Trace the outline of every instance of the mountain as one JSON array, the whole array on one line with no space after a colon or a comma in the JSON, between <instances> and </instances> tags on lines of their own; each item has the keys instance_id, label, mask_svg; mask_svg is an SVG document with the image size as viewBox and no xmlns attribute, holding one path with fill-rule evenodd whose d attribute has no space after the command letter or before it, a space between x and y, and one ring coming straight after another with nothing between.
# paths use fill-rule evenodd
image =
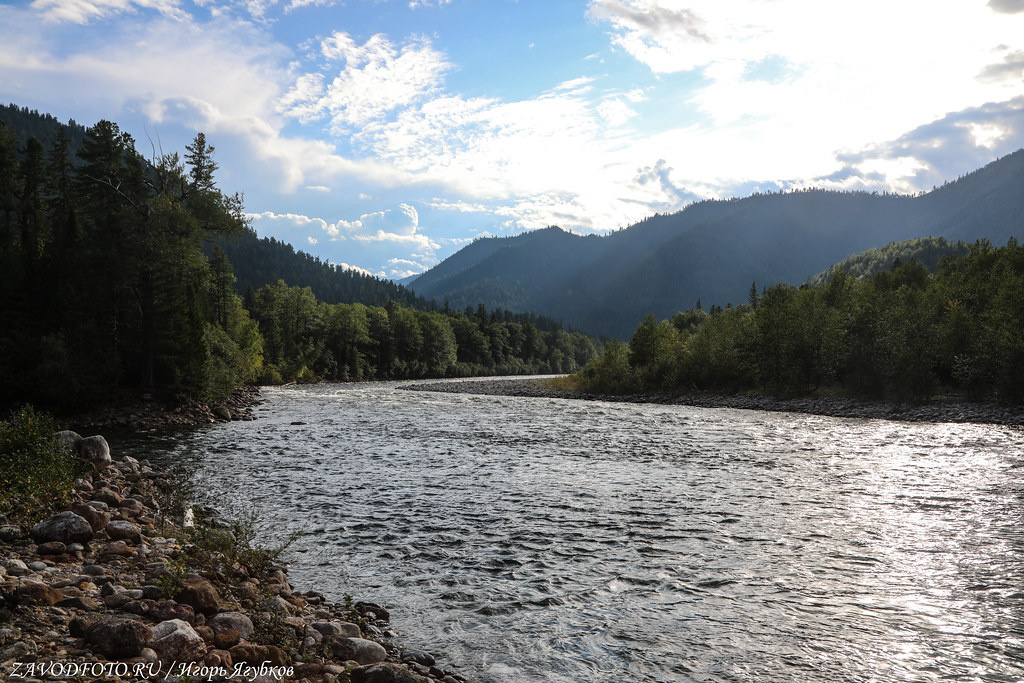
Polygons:
<instances>
[{"instance_id":1,"label":"mountain","mask_svg":"<svg viewBox=\"0 0 1024 683\"><path fill-rule=\"evenodd\" d=\"M246 228L242 234L220 239L216 245L207 244L204 250L209 255L215 245L222 248L230 260L236 279L236 288L241 295L251 286L255 291L282 278L289 285L310 288L318 299L327 303L361 303L367 305L384 305L389 299L404 306L425 310L432 308L430 303L402 285L354 270L344 269L302 251L295 250L292 245L272 237L259 238L251 228Z\"/></svg>"},{"instance_id":2,"label":"mountain","mask_svg":"<svg viewBox=\"0 0 1024 683\"><path fill-rule=\"evenodd\" d=\"M664 319L699 302L705 307L746 302L753 281L759 289L781 282L797 284L850 256L891 242L930 236L972 242L985 237L997 245L1024 233L1024 149L928 193L914 196L812 189L794 192L759 194L740 199L703 201L670 215L656 215L622 230L602 236L576 236L554 227L510 237L479 239L420 276L412 286L418 295L448 302L457 309L478 304L538 312L585 332L627 338L648 312Z\"/></svg>"},{"instance_id":3,"label":"mountain","mask_svg":"<svg viewBox=\"0 0 1024 683\"><path fill-rule=\"evenodd\" d=\"M964 241L951 242L941 237L925 237L890 243L881 248L873 248L847 258L809 279L807 284L817 287L830 280L834 272L842 270L859 279L868 278L881 271L891 269L897 261L906 262L914 260L924 265L930 273L935 273L942 260L947 256L959 257L965 255L970 250Z\"/></svg>"}]
</instances>

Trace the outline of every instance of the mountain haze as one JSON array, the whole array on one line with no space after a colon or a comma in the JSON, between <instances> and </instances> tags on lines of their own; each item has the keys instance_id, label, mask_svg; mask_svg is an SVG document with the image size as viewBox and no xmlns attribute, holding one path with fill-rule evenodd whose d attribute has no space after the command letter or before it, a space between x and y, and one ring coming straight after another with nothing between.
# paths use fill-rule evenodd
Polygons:
<instances>
[{"instance_id":1,"label":"mountain haze","mask_svg":"<svg viewBox=\"0 0 1024 683\"><path fill-rule=\"evenodd\" d=\"M577 236L554 227L509 237L479 239L417 278L411 286L419 296L448 301L453 308L482 304L544 314L589 333L627 338L648 312L664 319L699 302L705 307L746 302L752 281L759 289L781 282L797 284L852 255L896 241L929 236L972 242L983 237L998 245L1024 232L1024 149L928 193L916 196L811 189L784 193L757 194L741 199L703 201L670 215L656 215L623 230L602 236Z\"/></svg>"}]
</instances>

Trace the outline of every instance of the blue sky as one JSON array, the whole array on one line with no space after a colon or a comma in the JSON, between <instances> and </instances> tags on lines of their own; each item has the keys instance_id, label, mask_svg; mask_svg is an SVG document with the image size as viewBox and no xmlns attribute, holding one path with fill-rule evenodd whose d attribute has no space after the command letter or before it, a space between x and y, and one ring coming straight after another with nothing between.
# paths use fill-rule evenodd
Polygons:
<instances>
[{"instance_id":1,"label":"blue sky","mask_svg":"<svg viewBox=\"0 0 1024 683\"><path fill-rule=\"evenodd\" d=\"M242 192L254 227L327 260L395 279L425 271L478 236L507 235L556 224L578 233L608 232L704 198L744 196L753 191L813 186L903 192L924 191L1024 146L1024 0L861 0L857 3L808 0L46 0L0 4L0 99L89 125L108 118L133 135L141 152L181 151L199 129L216 148L221 189Z\"/></svg>"}]
</instances>

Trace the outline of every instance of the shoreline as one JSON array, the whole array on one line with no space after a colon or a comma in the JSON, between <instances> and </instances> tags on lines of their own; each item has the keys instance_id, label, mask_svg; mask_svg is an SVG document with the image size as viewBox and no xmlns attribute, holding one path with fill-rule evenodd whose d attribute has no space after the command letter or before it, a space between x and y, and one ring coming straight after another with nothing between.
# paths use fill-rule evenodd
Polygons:
<instances>
[{"instance_id":1,"label":"shoreline","mask_svg":"<svg viewBox=\"0 0 1024 683\"><path fill-rule=\"evenodd\" d=\"M550 386L547 378L504 378L427 381L397 387L404 390L577 400L678 405L711 408L726 408L782 412L792 412L846 418L881 419L910 422L973 423L1018 426L1024 425L1024 406L988 403L945 403L935 402L919 404L878 402L843 398L797 398L789 399L760 395L702 393L681 395L659 394L602 395L560 390Z\"/></svg>"},{"instance_id":2,"label":"shoreline","mask_svg":"<svg viewBox=\"0 0 1024 683\"><path fill-rule=\"evenodd\" d=\"M326 683L465 683L470 679L437 666L431 653L402 647L384 606L350 599L332 604L318 591L293 588L278 557L285 547L267 548L254 539L253 519L194 525L190 513L196 503L188 497L189 477L173 476L144 460L113 454L103 436L83 438L73 431L56 434L93 467L76 481L72 502L46 515L35 525L0 517L0 678L25 681L84 680L180 683L188 680Z\"/></svg>"},{"instance_id":3,"label":"shoreline","mask_svg":"<svg viewBox=\"0 0 1024 683\"><path fill-rule=\"evenodd\" d=\"M158 400L127 399L115 402L100 408L67 414L56 414L58 421L77 431L140 431L167 428L184 428L219 422L254 420L253 408L262 402L260 385L246 385L235 389L229 397L221 401L210 403L193 402L174 404Z\"/></svg>"}]
</instances>

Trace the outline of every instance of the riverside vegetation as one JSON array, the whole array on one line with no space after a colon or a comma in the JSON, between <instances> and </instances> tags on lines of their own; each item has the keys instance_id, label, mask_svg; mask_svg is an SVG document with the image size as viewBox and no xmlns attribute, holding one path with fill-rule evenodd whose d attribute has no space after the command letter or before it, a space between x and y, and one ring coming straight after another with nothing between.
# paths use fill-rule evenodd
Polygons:
<instances>
[{"instance_id":1,"label":"riverside vegetation","mask_svg":"<svg viewBox=\"0 0 1024 683\"><path fill-rule=\"evenodd\" d=\"M699 306L660 322L650 315L638 326L628 343L610 342L601 356L560 384L566 389L597 394L761 393L784 397L837 395L902 402L919 402L934 398L1019 404L1024 400L1024 249L1012 237L1005 247L996 248L984 240L971 245L963 256L945 257L934 276L918 261L894 262L891 268L860 280L839 269L821 286L778 285L759 294L753 284L747 304L704 312Z\"/></svg>"},{"instance_id":2,"label":"riverside vegetation","mask_svg":"<svg viewBox=\"0 0 1024 683\"><path fill-rule=\"evenodd\" d=\"M216 187L214 148L200 132L182 154L160 152L147 159L136 150L134 140L110 120L88 127L54 125L49 148L31 134L22 143L0 119L0 335L0 404L15 407L26 400L53 410L78 411L144 396L184 403L221 401L243 384L567 372L580 368L599 350L599 342L535 316L476 307L460 312L416 298L395 284L349 274L322 263L300 258L274 241L260 242L247 224L241 194L228 194ZM298 262L295 273L316 274L318 291L334 303L318 300L312 289L278 279L288 267L259 289L248 286L240 296L228 251L245 261L252 278L268 277L260 263ZM42 117L10 106L0 113L36 122Z\"/></svg>"},{"instance_id":3,"label":"riverside vegetation","mask_svg":"<svg viewBox=\"0 0 1024 683\"><path fill-rule=\"evenodd\" d=\"M332 604L316 591L298 592L291 587L279 559L288 542L269 547L259 542L256 516L247 512L222 521L205 509L191 526L193 484L186 472L164 473L145 460L113 456L103 436L82 437L71 431L56 431L55 421L26 407L0 426L0 480L6 493L0 503L0 671L5 680L186 681L190 680L414 683L434 680L461 683L465 678L437 667L428 652L402 650L395 642L386 608L351 599Z\"/></svg>"}]
</instances>

